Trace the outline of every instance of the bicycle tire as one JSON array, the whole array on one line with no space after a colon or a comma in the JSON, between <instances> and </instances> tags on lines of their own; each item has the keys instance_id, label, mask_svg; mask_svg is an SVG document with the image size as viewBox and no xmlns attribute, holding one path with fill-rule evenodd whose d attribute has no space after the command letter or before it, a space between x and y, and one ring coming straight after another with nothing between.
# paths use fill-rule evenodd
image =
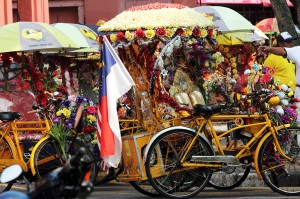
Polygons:
<instances>
[{"instance_id":1,"label":"bicycle tire","mask_svg":"<svg viewBox=\"0 0 300 199\"><path fill-rule=\"evenodd\" d=\"M220 170L214 171L211 178L209 182L209 185L214 188L220 190L230 190L240 186L247 178L248 174L249 175L251 168L247 166L237 167L229 166L225 168Z\"/></svg>"},{"instance_id":2,"label":"bicycle tire","mask_svg":"<svg viewBox=\"0 0 300 199\"><path fill-rule=\"evenodd\" d=\"M6 139L4 138L0 140L0 159L14 159L12 151ZM11 182L7 183L0 183L0 192L2 192L10 190L11 188L14 183L15 182ZM0 176L4 168L1 165L1 171Z\"/></svg>"},{"instance_id":3,"label":"bicycle tire","mask_svg":"<svg viewBox=\"0 0 300 199\"><path fill-rule=\"evenodd\" d=\"M36 172L35 179L39 179L55 169L64 165L66 161L66 157L64 157L63 152L61 148L59 143L54 138L50 137L39 144L36 151L34 155L34 165Z\"/></svg>"},{"instance_id":4,"label":"bicycle tire","mask_svg":"<svg viewBox=\"0 0 300 199\"><path fill-rule=\"evenodd\" d=\"M91 151L84 142L80 140L75 137L68 136L66 139L65 151L67 156L72 155L70 156L75 155L79 148L82 147L86 149L86 153L83 157L83 160L92 164L88 165L90 166L90 170L91 174L90 177L90 181L94 183L96 180L98 172L98 166L96 161L95 161L93 153Z\"/></svg>"},{"instance_id":5,"label":"bicycle tire","mask_svg":"<svg viewBox=\"0 0 300 199\"><path fill-rule=\"evenodd\" d=\"M192 197L196 195L204 189L208 183L212 174L211 170L207 168L201 168L186 169L182 167L180 160L185 148L192 139L195 138L195 132L183 129L177 129L173 130L167 131L157 137L149 147L146 159L145 166L147 176L150 183L157 192L166 197L173 198L183 199ZM189 160L192 156L197 155L213 156L213 151L209 143L200 136L196 138L195 143L188 153L185 160L189 162ZM181 186L185 186L185 191L180 190ZM170 172L163 176L161 174L166 172ZM189 187L187 189L187 182Z\"/></svg>"},{"instance_id":6,"label":"bicycle tire","mask_svg":"<svg viewBox=\"0 0 300 199\"><path fill-rule=\"evenodd\" d=\"M157 197L162 195L161 194L157 192L147 180L143 181L129 181L129 182L134 189L143 194L147 196L153 197Z\"/></svg>"},{"instance_id":7,"label":"bicycle tire","mask_svg":"<svg viewBox=\"0 0 300 199\"><path fill-rule=\"evenodd\" d=\"M299 146L295 137L296 135L300 133L300 127L292 127L287 129L287 133L284 129L280 130L276 139L278 140L282 149L287 156L295 158L293 163L287 160L282 156L280 154L275 146L274 141L274 137L271 135L264 141L259 152L258 161L258 165L259 171L264 181L273 191L283 195L290 196L300 196L300 191L299 176L296 175L300 173L300 169L299 165L300 161L299 156Z\"/></svg>"}]
</instances>

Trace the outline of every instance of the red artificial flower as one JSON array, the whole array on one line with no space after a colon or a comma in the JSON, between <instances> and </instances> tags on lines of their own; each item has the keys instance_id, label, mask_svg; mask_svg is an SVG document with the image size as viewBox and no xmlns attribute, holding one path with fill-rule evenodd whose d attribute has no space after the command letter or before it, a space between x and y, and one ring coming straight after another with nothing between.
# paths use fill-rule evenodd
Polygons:
<instances>
[{"instance_id":1,"label":"red artificial flower","mask_svg":"<svg viewBox=\"0 0 300 199\"><path fill-rule=\"evenodd\" d=\"M98 44L103 44L103 36L98 36L97 39Z\"/></svg>"},{"instance_id":2,"label":"red artificial flower","mask_svg":"<svg viewBox=\"0 0 300 199\"><path fill-rule=\"evenodd\" d=\"M166 36L166 32L164 28L158 28L156 31L156 36L161 37L165 37Z\"/></svg>"},{"instance_id":3,"label":"red artificial flower","mask_svg":"<svg viewBox=\"0 0 300 199\"><path fill-rule=\"evenodd\" d=\"M95 128L93 126L89 126L85 125L83 128L83 132L86 134L88 134L95 131Z\"/></svg>"},{"instance_id":4,"label":"red artificial flower","mask_svg":"<svg viewBox=\"0 0 300 199\"><path fill-rule=\"evenodd\" d=\"M94 106L89 106L88 108L87 106L87 111L92 114L95 114L97 110L96 109Z\"/></svg>"},{"instance_id":5,"label":"red artificial flower","mask_svg":"<svg viewBox=\"0 0 300 199\"><path fill-rule=\"evenodd\" d=\"M141 29L137 29L135 33L137 39L141 39L144 38L145 34L143 30Z\"/></svg>"},{"instance_id":6,"label":"red artificial flower","mask_svg":"<svg viewBox=\"0 0 300 199\"><path fill-rule=\"evenodd\" d=\"M213 28L212 30L211 28L207 30L208 36L211 37L212 37L213 33Z\"/></svg>"},{"instance_id":7,"label":"red artificial flower","mask_svg":"<svg viewBox=\"0 0 300 199\"><path fill-rule=\"evenodd\" d=\"M296 102L300 102L300 99L296 98L292 98L293 101Z\"/></svg>"},{"instance_id":8,"label":"red artificial flower","mask_svg":"<svg viewBox=\"0 0 300 199\"><path fill-rule=\"evenodd\" d=\"M198 28L194 28L192 35L196 37L200 35L200 29Z\"/></svg>"},{"instance_id":9,"label":"red artificial flower","mask_svg":"<svg viewBox=\"0 0 300 199\"><path fill-rule=\"evenodd\" d=\"M176 30L176 34L180 36L183 36L184 30L182 28L179 28Z\"/></svg>"},{"instance_id":10,"label":"red artificial flower","mask_svg":"<svg viewBox=\"0 0 300 199\"><path fill-rule=\"evenodd\" d=\"M123 32L118 32L117 35L117 40L121 41L122 40L126 37L125 36Z\"/></svg>"},{"instance_id":11,"label":"red artificial flower","mask_svg":"<svg viewBox=\"0 0 300 199\"><path fill-rule=\"evenodd\" d=\"M42 85L41 81L38 81L34 84L36 84L36 89L40 91L44 90L43 89L43 83Z\"/></svg>"},{"instance_id":12,"label":"red artificial flower","mask_svg":"<svg viewBox=\"0 0 300 199\"><path fill-rule=\"evenodd\" d=\"M260 80L261 83L264 84L269 83L271 81L272 77L273 76L267 73L265 74L263 74Z\"/></svg>"},{"instance_id":13,"label":"red artificial flower","mask_svg":"<svg viewBox=\"0 0 300 199\"><path fill-rule=\"evenodd\" d=\"M296 105L292 104L290 104L290 108L295 109L293 110L297 110L298 107Z\"/></svg>"}]
</instances>

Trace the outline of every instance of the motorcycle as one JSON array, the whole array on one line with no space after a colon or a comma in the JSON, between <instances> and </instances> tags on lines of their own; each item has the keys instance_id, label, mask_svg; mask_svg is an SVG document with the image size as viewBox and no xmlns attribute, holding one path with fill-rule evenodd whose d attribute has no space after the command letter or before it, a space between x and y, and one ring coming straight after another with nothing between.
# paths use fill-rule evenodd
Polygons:
<instances>
[{"instance_id":1,"label":"motorcycle","mask_svg":"<svg viewBox=\"0 0 300 199\"><path fill-rule=\"evenodd\" d=\"M89 167L90 163L83 161L82 157L86 152L86 148L79 148L78 152L74 156L70 157L65 165L54 170L44 177L39 180L35 183L35 188L31 191L30 185L26 178L23 174L22 168L18 165L12 165L6 168L2 173L0 177L0 182L5 183L9 182L23 178L27 185L27 193L22 192L13 190L1 193L0 195L0 199L7 199L11 198L18 199L85 199L93 190L93 185L90 179L90 171Z\"/></svg>"}]
</instances>

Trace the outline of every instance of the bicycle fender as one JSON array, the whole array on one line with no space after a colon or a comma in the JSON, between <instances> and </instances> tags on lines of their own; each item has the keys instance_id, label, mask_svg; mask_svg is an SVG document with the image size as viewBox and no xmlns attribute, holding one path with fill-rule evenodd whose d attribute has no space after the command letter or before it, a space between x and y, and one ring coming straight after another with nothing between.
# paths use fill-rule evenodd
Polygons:
<instances>
[{"instance_id":1,"label":"bicycle fender","mask_svg":"<svg viewBox=\"0 0 300 199\"><path fill-rule=\"evenodd\" d=\"M151 139L147 145L144 151L143 157L143 161L145 162L147 157L147 153L148 153L150 147L155 140L156 139L161 135L168 132L178 130L186 130L191 132L195 134L198 132L194 129L183 126L173 126L175 127L171 127L164 129L161 131L155 134ZM210 147L211 147L212 151L214 151L210 143L206 137L202 134L198 135L205 140Z\"/></svg>"},{"instance_id":2,"label":"bicycle fender","mask_svg":"<svg viewBox=\"0 0 300 199\"><path fill-rule=\"evenodd\" d=\"M8 143L11 149L13 156L14 157L18 157L17 150L15 146L15 145L12 140L9 136L5 135L3 139L5 139Z\"/></svg>"},{"instance_id":3,"label":"bicycle fender","mask_svg":"<svg viewBox=\"0 0 300 199\"><path fill-rule=\"evenodd\" d=\"M48 136L45 137L38 141L38 143L36 143L31 153L29 161L29 164L32 175L35 176L36 172L34 164L34 157L37 149L44 140L45 142L45 140L50 138L49 134Z\"/></svg>"},{"instance_id":4,"label":"bicycle fender","mask_svg":"<svg viewBox=\"0 0 300 199\"><path fill-rule=\"evenodd\" d=\"M255 151L254 158L254 167L257 174L259 180L262 180L262 177L259 171L258 164L258 156L261 149L261 147L264 142L268 137L272 136L271 132L269 132L261 138Z\"/></svg>"}]
</instances>

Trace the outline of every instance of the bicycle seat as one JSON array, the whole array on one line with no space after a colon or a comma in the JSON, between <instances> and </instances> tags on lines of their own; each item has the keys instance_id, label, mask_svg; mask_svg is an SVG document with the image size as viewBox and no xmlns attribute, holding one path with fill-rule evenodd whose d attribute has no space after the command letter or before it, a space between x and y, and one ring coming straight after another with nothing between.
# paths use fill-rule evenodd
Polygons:
<instances>
[{"instance_id":1,"label":"bicycle seat","mask_svg":"<svg viewBox=\"0 0 300 199\"><path fill-rule=\"evenodd\" d=\"M193 115L196 116L210 116L216 113L219 113L221 110L223 106L224 105L217 105L209 106L198 104L196 104L193 109Z\"/></svg>"},{"instance_id":2,"label":"bicycle seat","mask_svg":"<svg viewBox=\"0 0 300 199\"><path fill-rule=\"evenodd\" d=\"M0 112L0 120L5 121L12 121L16 119L20 119L20 115L21 116L19 112Z\"/></svg>"}]
</instances>

